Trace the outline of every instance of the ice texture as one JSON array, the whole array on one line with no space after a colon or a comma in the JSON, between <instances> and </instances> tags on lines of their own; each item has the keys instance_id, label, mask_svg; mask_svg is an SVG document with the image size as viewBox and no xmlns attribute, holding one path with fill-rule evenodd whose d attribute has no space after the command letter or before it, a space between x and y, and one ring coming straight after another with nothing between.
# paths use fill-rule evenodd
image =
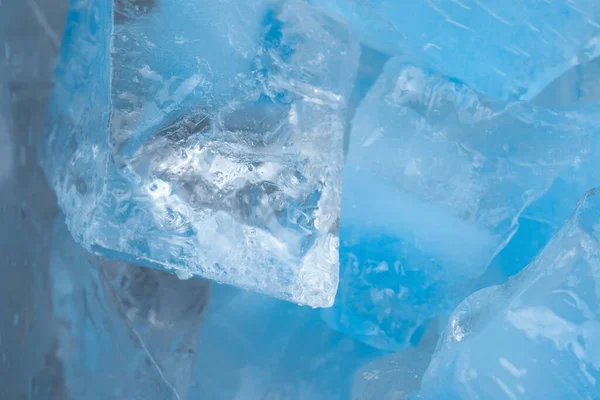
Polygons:
<instances>
[{"instance_id":1,"label":"ice texture","mask_svg":"<svg viewBox=\"0 0 600 400\"><path fill-rule=\"evenodd\" d=\"M54 350L54 333L50 317L52 310L49 291L47 262L51 243L50 227L57 209L54 197L36 160L36 136L43 128L55 56L58 49L54 48L47 31L54 29L59 32L66 8L60 1L37 0L35 10L31 2L13 1L0 1L0 257L0 399L22 399L39 400L67 398L63 389L61 366ZM39 23L35 13L45 11L45 28Z\"/></svg>"},{"instance_id":2,"label":"ice texture","mask_svg":"<svg viewBox=\"0 0 600 400\"><path fill-rule=\"evenodd\" d=\"M348 22L367 45L389 54L401 54L426 63L445 74L463 81L478 91L494 97L531 99L561 74L573 66L597 56L600 51L600 4L595 0L519 0L508 3L503 0L427 0L423 1L353 0L313 0L314 4L329 12L334 17Z\"/></svg>"},{"instance_id":3,"label":"ice texture","mask_svg":"<svg viewBox=\"0 0 600 400\"><path fill-rule=\"evenodd\" d=\"M206 1L178 0L101 2L74 0L71 5L50 113L50 127L43 164L75 240L95 253L179 273L182 277L201 276L318 308L332 305L338 282L338 234L346 100L351 90L359 55L359 46L343 26L300 0L282 2L262 0Z\"/></svg>"},{"instance_id":4,"label":"ice texture","mask_svg":"<svg viewBox=\"0 0 600 400\"><path fill-rule=\"evenodd\" d=\"M210 302L200 332L194 384L189 399L248 400L345 400L349 399L353 375L359 367L377 357L381 357L383 353L331 329L321 320L319 311L225 285L212 285Z\"/></svg>"},{"instance_id":5,"label":"ice texture","mask_svg":"<svg viewBox=\"0 0 600 400\"><path fill-rule=\"evenodd\" d=\"M600 350L598 339L600 332L599 284L600 278L600 199L592 189L581 202L574 216L556 235L532 263L518 275L504 285L487 288L473 294L460 304L453 312L423 381L419 398L469 399L528 399L533 398L556 399L592 399L598 397L598 381L600 377Z\"/></svg>"},{"instance_id":6,"label":"ice texture","mask_svg":"<svg viewBox=\"0 0 600 400\"><path fill-rule=\"evenodd\" d=\"M355 374L353 381L351 396L352 400L407 400L420 388L422 377L429 365L439 336L439 323L432 323L427 330L417 345L392 354L387 354L363 365Z\"/></svg>"},{"instance_id":7,"label":"ice texture","mask_svg":"<svg viewBox=\"0 0 600 400\"><path fill-rule=\"evenodd\" d=\"M186 399L191 384L200 327L209 292L208 282L203 280L181 281L175 276L165 272L105 259L91 254L74 242L64 223L64 216L59 215L54 222L53 245L49 266L54 321L58 328L58 341L56 351L63 365L65 386L71 397L81 399Z\"/></svg>"},{"instance_id":8,"label":"ice texture","mask_svg":"<svg viewBox=\"0 0 600 400\"><path fill-rule=\"evenodd\" d=\"M391 350L402 348L417 340L429 320L450 310L473 290L474 281L515 233L519 216L526 207L545 193L562 171L582 163L589 154L595 127L589 118L574 112L562 112L536 107L527 102L500 103L477 93L463 83L395 57L388 61L382 73L361 103L352 122L349 151L344 172L344 190L340 236L341 281L334 307L322 313L331 325L376 347Z\"/></svg>"}]
</instances>

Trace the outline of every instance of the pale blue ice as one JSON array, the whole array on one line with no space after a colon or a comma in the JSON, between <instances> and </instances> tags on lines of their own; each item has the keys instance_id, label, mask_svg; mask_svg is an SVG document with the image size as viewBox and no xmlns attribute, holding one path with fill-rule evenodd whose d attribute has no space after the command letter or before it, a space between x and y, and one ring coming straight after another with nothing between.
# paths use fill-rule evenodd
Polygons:
<instances>
[{"instance_id":1,"label":"pale blue ice","mask_svg":"<svg viewBox=\"0 0 600 400\"><path fill-rule=\"evenodd\" d=\"M599 286L600 246L600 204L595 190L590 190L578 207L572 219L566 223L530 265L504 285L487 288L477 292L466 299L451 314L432 361L423 379L421 393L414 398L477 399L563 399L570 398L593 399L599 396L598 383L600 376L600 347L597 339L600 332Z\"/></svg>"},{"instance_id":2,"label":"pale blue ice","mask_svg":"<svg viewBox=\"0 0 600 400\"><path fill-rule=\"evenodd\" d=\"M430 320L449 311L476 287L478 278L512 238L519 226L519 219L524 210L547 193L557 178L579 167L587 173L597 130L593 114L546 109L524 102L504 103L479 94L461 82L396 57L388 61L379 77L360 104L353 119L348 156L346 160L340 236L341 278L336 301L332 309L322 311L325 319L338 329L355 336L376 347L393 350L415 343ZM563 214L575 206L566 202L557 208ZM553 218L552 211L545 209L546 219ZM567 197L579 191L571 189Z\"/></svg>"}]
</instances>

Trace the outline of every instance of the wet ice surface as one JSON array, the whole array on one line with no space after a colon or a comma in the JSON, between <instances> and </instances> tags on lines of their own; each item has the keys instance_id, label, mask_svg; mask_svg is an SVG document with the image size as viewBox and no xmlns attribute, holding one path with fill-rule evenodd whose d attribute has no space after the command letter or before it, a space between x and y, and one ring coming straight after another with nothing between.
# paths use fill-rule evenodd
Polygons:
<instances>
[{"instance_id":1,"label":"wet ice surface","mask_svg":"<svg viewBox=\"0 0 600 400\"><path fill-rule=\"evenodd\" d=\"M588 160L596 129L595 121L587 114L548 110L523 102L504 104L478 94L464 84L393 57L386 64L382 73L359 106L352 122L351 139L344 175L344 193L340 234L341 281L336 302L331 310L324 310L325 318L334 326L377 347L391 349L406 347L418 337L427 322L442 313L448 312L472 290L473 282L511 239L518 227L518 221L523 210L546 193L560 174L574 168L590 168ZM572 211L572 204L557 208L563 213Z\"/></svg>"},{"instance_id":2,"label":"wet ice surface","mask_svg":"<svg viewBox=\"0 0 600 400\"><path fill-rule=\"evenodd\" d=\"M306 2L230 1L199 8L191 1L145 0L115 0L113 9L90 9L87 1L75 0L62 58L84 55L59 71L60 82L52 109L56 139L45 166L56 173L54 183L76 239L117 260L91 255L71 238L36 161L36 136L42 132L53 57L58 48L65 2L3 0L0 6L0 197L2 276L0 295L0 397L9 399L142 398L291 399L596 398L599 374L597 295L598 244L596 196L563 228L582 194L599 183L598 101L597 5L592 2L518 2L512 9L478 1L370 2L320 2L309 7ZM327 305L335 294L338 223L340 227L341 284L333 307L322 312L228 286L213 285L210 294L205 280L182 281L156 267L198 264L186 272L227 274L216 278L299 302ZM196 256L197 232L207 233L214 215L218 226L204 239L206 257L228 260L235 268L207 268ZM238 267L236 258L266 244L280 244L258 269ZM312 254L329 266L322 271L297 269ZM346 151L341 219L339 209L342 148ZM333 238L326 259L316 238ZM410 39L426 20L438 28ZM404 10L418 11L421 19L395 13ZM329 212L326 222L314 216Z\"/></svg>"},{"instance_id":3,"label":"wet ice surface","mask_svg":"<svg viewBox=\"0 0 600 400\"><path fill-rule=\"evenodd\" d=\"M563 399L568 398L597 398L598 392L597 381L600 377L600 350L597 339L600 332L598 288L600 257L600 204L596 193L593 189L582 201L572 219L564 226L530 265L504 285L484 289L470 296L454 310L424 379L420 398L465 398L480 399L529 398Z\"/></svg>"},{"instance_id":4,"label":"wet ice surface","mask_svg":"<svg viewBox=\"0 0 600 400\"><path fill-rule=\"evenodd\" d=\"M359 56L359 43L348 34L347 28L300 1L272 2L259 0L212 3L200 8L195 1L164 1L158 7L133 5L127 1L101 5L86 1L74 2L68 19L55 93L50 107L51 129L48 136L45 169L76 240L93 252L170 270L184 277L202 276L311 306L329 306L333 302L338 280L338 233L346 98L350 93Z\"/></svg>"}]
</instances>

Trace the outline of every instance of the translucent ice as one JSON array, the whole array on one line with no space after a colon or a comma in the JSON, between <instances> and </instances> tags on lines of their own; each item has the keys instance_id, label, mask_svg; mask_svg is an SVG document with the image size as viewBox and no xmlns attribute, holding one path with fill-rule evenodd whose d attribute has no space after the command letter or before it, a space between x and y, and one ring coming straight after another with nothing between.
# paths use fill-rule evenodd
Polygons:
<instances>
[{"instance_id":1,"label":"translucent ice","mask_svg":"<svg viewBox=\"0 0 600 400\"><path fill-rule=\"evenodd\" d=\"M176 276L159 271L104 259L91 254L74 242L65 225L63 215L55 220L52 252L50 260L50 279L55 322L58 326L58 341L56 351L63 364L65 385L72 398L99 399L117 398L130 399L186 399L191 385L192 372L196 356L196 348L203 311L208 299L208 282L200 280L179 281Z\"/></svg>"},{"instance_id":2,"label":"translucent ice","mask_svg":"<svg viewBox=\"0 0 600 400\"><path fill-rule=\"evenodd\" d=\"M422 1L356 0L314 0L314 4L352 25L366 43L375 48L390 54L406 54L417 60L425 62L447 75L460 79L479 91L489 95L501 97L516 96L530 99L569 67L597 55L600 50L600 4L595 0L559 0L555 1L529 0L519 0L507 3L503 0L426 0Z\"/></svg>"},{"instance_id":3,"label":"translucent ice","mask_svg":"<svg viewBox=\"0 0 600 400\"><path fill-rule=\"evenodd\" d=\"M530 265L505 285L484 289L469 297L454 310L423 381L419 398L470 399L526 399L533 398L556 399L596 399L599 394L597 382L600 378L600 346L598 340L600 333L600 201L594 190L590 191L580 204L574 216L558 233Z\"/></svg>"},{"instance_id":4,"label":"translucent ice","mask_svg":"<svg viewBox=\"0 0 600 400\"><path fill-rule=\"evenodd\" d=\"M504 106L478 94L462 83L407 63L399 58L392 58L358 109L353 122L344 178L344 192L340 235L341 281L336 303L332 309L324 311L324 318L334 326L379 348L392 349L405 347L418 338L427 322L441 313L448 312L470 292L473 282L515 233L519 216L525 207L545 193L562 170L582 162L588 154L592 129L588 120L576 113L560 113L535 107L526 102L517 102Z\"/></svg>"},{"instance_id":5,"label":"translucent ice","mask_svg":"<svg viewBox=\"0 0 600 400\"><path fill-rule=\"evenodd\" d=\"M595 128L587 151L588 155L570 167L563 170L545 194L527 207L519 217L518 230L506 248L494 259L485 275L480 278L477 288L502 283L509 277L517 273L530 263L552 237L569 218L578 201L589 188L600 185L600 176L597 172L600 168L600 136L598 127L600 127L600 57L572 68L559 77L532 100L533 104L550 108L573 116L577 115L579 122Z\"/></svg>"},{"instance_id":6,"label":"translucent ice","mask_svg":"<svg viewBox=\"0 0 600 400\"><path fill-rule=\"evenodd\" d=\"M333 302L338 280L338 227L346 100L356 69L359 47L341 25L300 1L237 0L225 2L180 0L99 2L74 0L69 15L50 113L51 128L46 146L45 169L76 240L93 252L190 276L202 276L312 306L329 306Z\"/></svg>"},{"instance_id":7,"label":"translucent ice","mask_svg":"<svg viewBox=\"0 0 600 400\"><path fill-rule=\"evenodd\" d=\"M256 399L291 400L345 400L349 398L353 374L358 367L381 355L381 352L331 329L321 320L318 310L302 307L258 294L223 285L212 285L211 298L200 333L195 374L195 384L189 399L248 400Z\"/></svg>"}]
</instances>

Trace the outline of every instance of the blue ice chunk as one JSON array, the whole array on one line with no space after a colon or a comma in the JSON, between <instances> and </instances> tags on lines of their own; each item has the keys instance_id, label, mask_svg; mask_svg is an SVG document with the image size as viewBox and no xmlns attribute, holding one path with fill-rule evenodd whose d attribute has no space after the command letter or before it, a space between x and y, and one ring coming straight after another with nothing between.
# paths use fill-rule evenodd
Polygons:
<instances>
[{"instance_id":1,"label":"blue ice chunk","mask_svg":"<svg viewBox=\"0 0 600 400\"><path fill-rule=\"evenodd\" d=\"M598 290L600 279L600 199L592 189L582 200L573 217L557 234L530 265L505 285L484 289L470 296L454 310L431 363L423 379L421 394L415 398L474 399L541 398L548 399L597 398L600 374L600 294Z\"/></svg>"},{"instance_id":2,"label":"blue ice chunk","mask_svg":"<svg viewBox=\"0 0 600 400\"><path fill-rule=\"evenodd\" d=\"M319 311L224 285L212 285L211 298L200 333L195 373L195 385L190 394L190 399L208 399L231 400L235 399L344 400L349 399L353 376L358 368L383 354L379 351L331 329L320 318Z\"/></svg>"},{"instance_id":3,"label":"blue ice chunk","mask_svg":"<svg viewBox=\"0 0 600 400\"><path fill-rule=\"evenodd\" d=\"M119 398L126 399L186 399L191 383L199 332L204 310L208 300L208 282L201 280L181 281L175 276L165 272L109 260L93 255L74 242L65 225L63 216L58 216L54 222L53 245L49 267L49 272L54 322L58 326L56 351L62 361L65 385L72 398L99 399Z\"/></svg>"},{"instance_id":4,"label":"blue ice chunk","mask_svg":"<svg viewBox=\"0 0 600 400\"><path fill-rule=\"evenodd\" d=\"M543 195L562 171L584 160L589 151L593 127L580 114L562 113L534 107L528 103L518 102L504 106L480 95L462 83L404 62L401 58L392 58L357 110L353 123L344 177L344 193L340 234L341 280L334 308L323 312L324 317L331 325L376 347L391 350L405 347L416 341L429 320L454 308L456 304L471 292L474 281L515 233L518 219L524 208Z\"/></svg>"},{"instance_id":5,"label":"blue ice chunk","mask_svg":"<svg viewBox=\"0 0 600 400\"><path fill-rule=\"evenodd\" d=\"M355 29L366 44L381 51L391 54L404 54L428 64L442 72L465 82L480 92L497 97L515 97L531 99L557 77L572 66L598 55L600 51L600 4L595 0L573 0L541 1L519 0L508 3L503 0L429 0L425 1L353 0L314 0L313 3L340 19L346 21Z\"/></svg>"},{"instance_id":6,"label":"blue ice chunk","mask_svg":"<svg viewBox=\"0 0 600 400\"><path fill-rule=\"evenodd\" d=\"M359 46L343 26L301 1L240 0L199 2L187 0L93 2L88 0L74 0L69 15L50 113L50 127L43 164L76 241L95 253L179 273L181 277L200 276L317 307L332 305L338 282L338 233L346 101L351 91L359 55Z\"/></svg>"}]
</instances>

